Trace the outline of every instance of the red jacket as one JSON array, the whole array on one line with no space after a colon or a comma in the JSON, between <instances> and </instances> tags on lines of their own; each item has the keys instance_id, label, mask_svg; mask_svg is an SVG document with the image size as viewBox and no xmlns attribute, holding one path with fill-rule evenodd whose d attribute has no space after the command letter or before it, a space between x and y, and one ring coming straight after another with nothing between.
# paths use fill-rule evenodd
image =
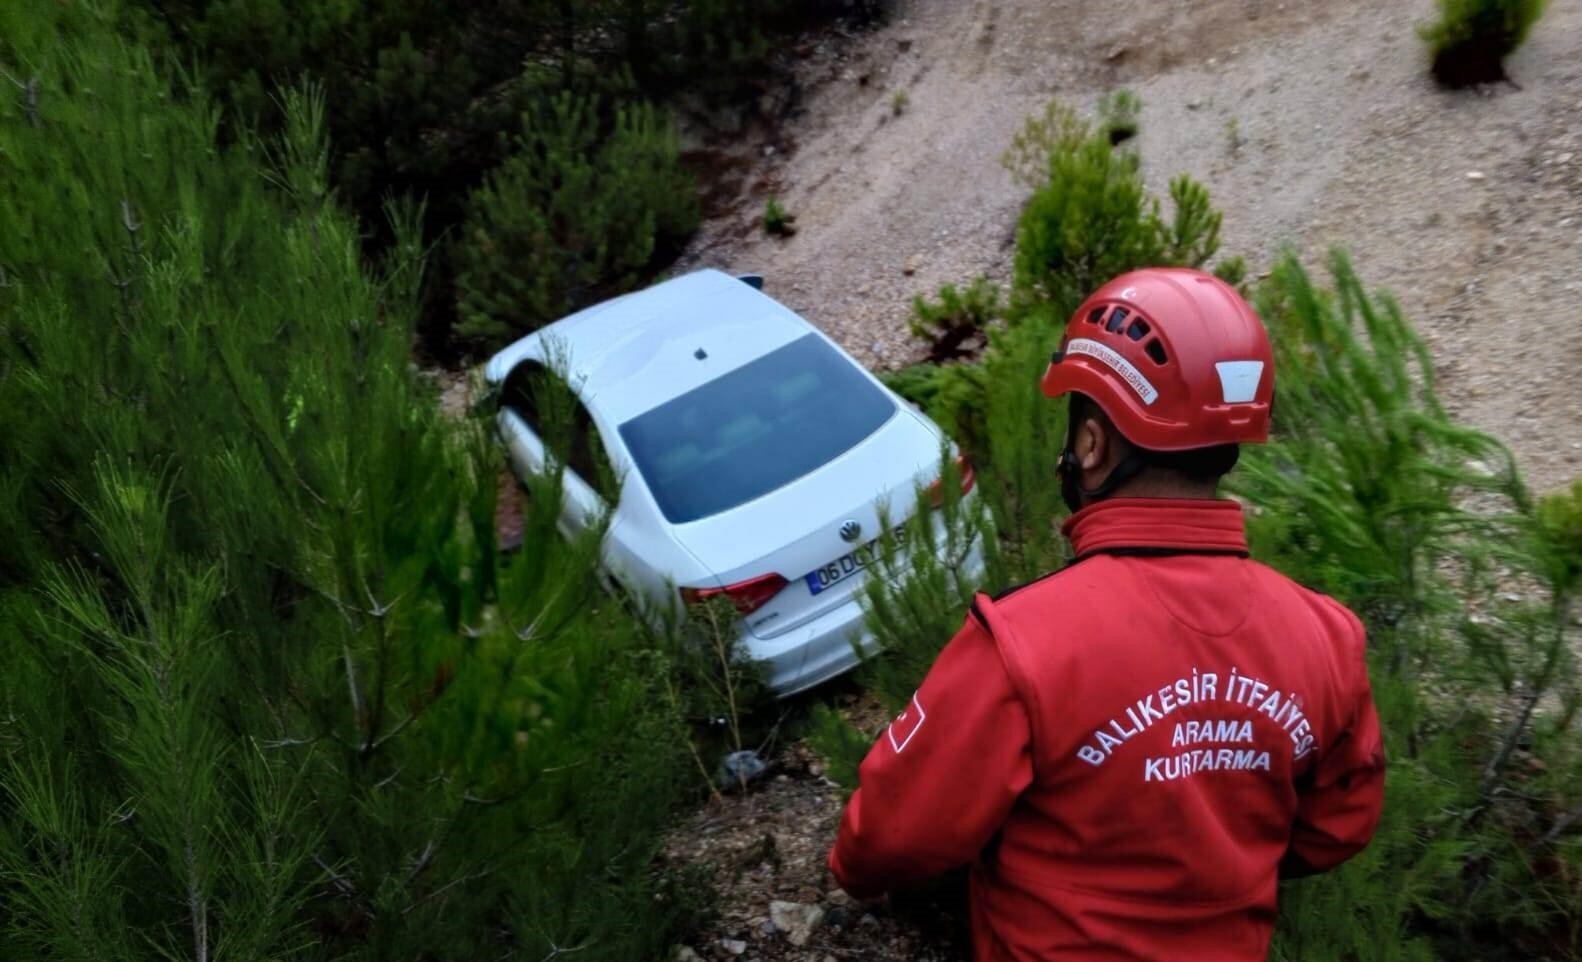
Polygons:
<instances>
[{"instance_id":1,"label":"red jacket","mask_svg":"<svg viewBox=\"0 0 1582 962\"><path fill-rule=\"evenodd\" d=\"M972 862L971 898L977 960L1252 960L1265 958L1275 916L1277 879L1333 868L1363 848L1372 836L1382 803L1384 767L1382 742L1365 666L1363 628L1346 607L1248 559L1240 506L1232 501L1113 499L1079 511L1064 526L1078 561L1055 574L991 600L979 594L962 629L946 646L914 698L867 755L828 863L838 882L854 895L867 898Z\"/></svg>"}]
</instances>

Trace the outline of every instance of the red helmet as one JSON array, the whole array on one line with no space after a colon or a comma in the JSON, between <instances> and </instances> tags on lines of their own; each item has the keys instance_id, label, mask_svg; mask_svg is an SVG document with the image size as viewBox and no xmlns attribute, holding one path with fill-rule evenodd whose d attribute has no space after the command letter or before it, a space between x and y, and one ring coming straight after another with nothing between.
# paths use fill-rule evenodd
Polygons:
<instances>
[{"instance_id":1,"label":"red helmet","mask_svg":"<svg viewBox=\"0 0 1582 962\"><path fill-rule=\"evenodd\" d=\"M1251 306L1229 284L1201 271L1182 268L1149 268L1117 276L1088 298L1068 324L1064 338L1042 380L1042 391L1051 398L1075 391L1094 400L1128 440L1144 449L1171 451L1245 442L1262 443L1268 438L1274 383L1273 358L1266 330Z\"/></svg>"}]
</instances>

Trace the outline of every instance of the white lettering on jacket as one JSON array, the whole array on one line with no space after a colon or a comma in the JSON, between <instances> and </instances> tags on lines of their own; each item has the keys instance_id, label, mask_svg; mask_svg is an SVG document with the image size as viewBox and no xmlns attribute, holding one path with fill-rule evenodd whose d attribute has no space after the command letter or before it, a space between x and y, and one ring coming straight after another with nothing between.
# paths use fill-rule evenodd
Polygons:
<instances>
[{"instance_id":1,"label":"white lettering on jacket","mask_svg":"<svg viewBox=\"0 0 1582 962\"><path fill-rule=\"evenodd\" d=\"M1186 777L1200 771L1270 771L1271 753L1262 746L1253 722L1262 718L1290 743L1292 762L1307 756L1316 748L1317 737L1303 711L1301 696L1263 679L1244 674L1234 667L1225 675L1193 668L1191 673L1145 693L1124 706L1075 750L1078 759L1098 768L1127 743L1182 709L1195 704L1205 708L1233 706L1251 710L1252 718L1244 711L1231 714L1244 716L1187 719L1174 723L1170 748L1189 750L1144 760L1144 782ZM1253 745L1251 749L1191 749L1198 744Z\"/></svg>"}]
</instances>

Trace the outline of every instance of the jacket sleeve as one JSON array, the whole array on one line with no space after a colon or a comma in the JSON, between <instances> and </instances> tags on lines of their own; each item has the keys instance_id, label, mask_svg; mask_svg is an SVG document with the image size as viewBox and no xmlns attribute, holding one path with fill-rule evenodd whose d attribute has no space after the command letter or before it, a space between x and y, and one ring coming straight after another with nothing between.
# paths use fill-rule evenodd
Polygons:
<instances>
[{"instance_id":1,"label":"jacket sleeve","mask_svg":"<svg viewBox=\"0 0 1582 962\"><path fill-rule=\"evenodd\" d=\"M856 898L867 898L920 882L973 860L999 829L1017 798L1032 780L1030 729L1027 713L1013 687L995 641L976 616L970 616L938 658L909 705L879 738L859 769L860 786L845 809L828 865L840 885Z\"/></svg>"},{"instance_id":2,"label":"jacket sleeve","mask_svg":"<svg viewBox=\"0 0 1582 962\"><path fill-rule=\"evenodd\" d=\"M1342 608L1354 638L1351 655L1355 680L1350 687L1347 708L1348 722L1318 759L1305 784L1299 784L1298 810L1287 853L1280 867L1281 878L1297 878L1332 869L1361 851L1371 840L1380 816L1384 797L1385 757L1380 727L1367 674L1364 630L1354 614Z\"/></svg>"}]
</instances>

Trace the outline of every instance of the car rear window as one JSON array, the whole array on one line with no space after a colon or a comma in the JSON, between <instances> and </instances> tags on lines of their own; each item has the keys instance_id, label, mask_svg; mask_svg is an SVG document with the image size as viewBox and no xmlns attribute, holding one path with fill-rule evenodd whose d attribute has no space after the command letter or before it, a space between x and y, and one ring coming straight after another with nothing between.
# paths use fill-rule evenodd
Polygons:
<instances>
[{"instance_id":1,"label":"car rear window","mask_svg":"<svg viewBox=\"0 0 1582 962\"><path fill-rule=\"evenodd\" d=\"M895 403L854 365L817 335L811 333L621 424L619 430L642 476L669 522L683 523L704 518L757 498L823 466L870 435L896 411Z\"/></svg>"}]
</instances>

